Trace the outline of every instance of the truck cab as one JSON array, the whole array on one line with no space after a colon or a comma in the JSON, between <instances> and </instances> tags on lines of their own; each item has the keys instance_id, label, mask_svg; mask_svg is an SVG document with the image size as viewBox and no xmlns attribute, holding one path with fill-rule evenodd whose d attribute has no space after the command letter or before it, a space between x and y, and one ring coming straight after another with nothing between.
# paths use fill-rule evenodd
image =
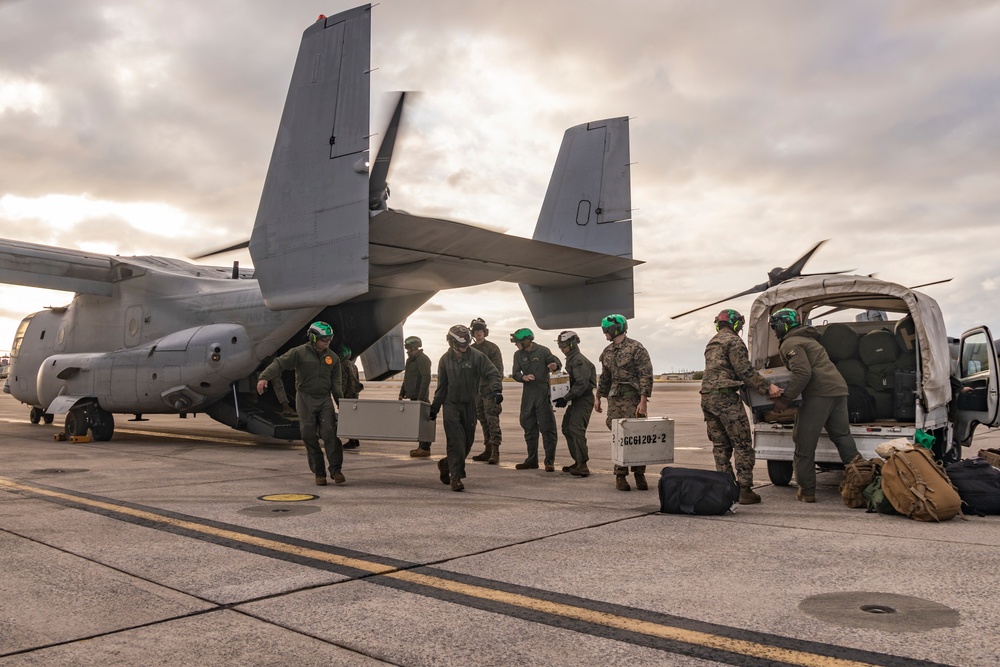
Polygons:
<instances>
[{"instance_id":1,"label":"truck cab","mask_svg":"<svg viewBox=\"0 0 1000 667\"><path fill-rule=\"evenodd\" d=\"M867 276L821 275L791 279L763 292L753 303L747 327L750 359L755 368L777 379L784 369L778 353L779 342L769 327L769 314L781 308L792 308L821 335L819 339L850 387L849 408L852 434L862 457L875 458L875 447L883 442L903 438L913 443L918 430L934 438L934 456L946 462L960 460L962 447L970 446L976 426L1000 427L1000 402L996 347L990 331L985 325L968 330L958 339L948 338L940 308L932 298L903 286ZM777 415L760 401L750 401L756 458L767 461L768 476L775 485L787 485L792 477L794 408ZM822 469L836 468L842 465L835 446L824 433L817 446L816 463Z\"/></svg>"}]
</instances>

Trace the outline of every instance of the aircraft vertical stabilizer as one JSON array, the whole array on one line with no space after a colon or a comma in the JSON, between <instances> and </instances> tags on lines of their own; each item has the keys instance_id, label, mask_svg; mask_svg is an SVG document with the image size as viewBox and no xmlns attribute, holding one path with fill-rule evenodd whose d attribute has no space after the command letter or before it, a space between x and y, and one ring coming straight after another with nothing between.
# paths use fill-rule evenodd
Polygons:
<instances>
[{"instance_id":1,"label":"aircraft vertical stabilizer","mask_svg":"<svg viewBox=\"0 0 1000 667\"><path fill-rule=\"evenodd\" d=\"M631 208L628 118L622 117L578 125L566 131L533 235L534 239L625 258L632 258ZM628 268L574 286L544 287L521 284L521 290L537 324L546 329L596 326L605 314L612 312L634 317L633 270Z\"/></svg>"},{"instance_id":2,"label":"aircraft vertical stabilizer","mask_svg":"<svg viewBox=\"0 0 1000 667\"><path fill-rule=\"evenodd\" d=\"M319 20L304 31L265 183L249 248L265 303L272 311L340 303L368 291L368 175L366 167L369 130L370 4Z\"/></svg>"}]
</instances>

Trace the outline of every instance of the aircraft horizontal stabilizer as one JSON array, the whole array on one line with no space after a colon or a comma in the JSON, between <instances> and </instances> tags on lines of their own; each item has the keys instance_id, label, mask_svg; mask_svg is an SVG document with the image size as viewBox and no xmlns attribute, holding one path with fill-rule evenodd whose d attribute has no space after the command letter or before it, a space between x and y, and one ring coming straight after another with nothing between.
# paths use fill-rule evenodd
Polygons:
<instances>
[{"instance_id":1,"label":"aircraft horizontal stabilizer","mask_svg":"<svg viewBox=\"0 0 1000 667\"><path fill-rule=\"evenodd\" d=\"M103 296L112 296L112 284L116 278L115 269L116 260L110 256L74 250L0 239L0 282L26 286Z\"/></svg>"}]
</instances>

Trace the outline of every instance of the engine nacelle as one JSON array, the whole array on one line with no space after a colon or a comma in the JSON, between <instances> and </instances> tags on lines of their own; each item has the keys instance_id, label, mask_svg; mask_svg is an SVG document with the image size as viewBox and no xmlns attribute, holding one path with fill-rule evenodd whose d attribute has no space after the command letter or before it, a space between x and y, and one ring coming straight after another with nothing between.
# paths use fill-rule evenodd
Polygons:
<instances>
[{"instance_id":1,"label":"engine nacelle","mask_svg":"<svg viewBox=\"0 0 1000 667\"><path fill-rule=\"evenodd\" d=\"M95 397L102 408L110 412L155 413L198 411L227 394L231 383L248 376L259 363L252 351L252 343L243 326L236 324L213 324L176 332L143 346L103 353L58 354L47 357L39 369L37 379L38 398L41 406L48 406L59 395Z\"/></svg>"}]
</instances>

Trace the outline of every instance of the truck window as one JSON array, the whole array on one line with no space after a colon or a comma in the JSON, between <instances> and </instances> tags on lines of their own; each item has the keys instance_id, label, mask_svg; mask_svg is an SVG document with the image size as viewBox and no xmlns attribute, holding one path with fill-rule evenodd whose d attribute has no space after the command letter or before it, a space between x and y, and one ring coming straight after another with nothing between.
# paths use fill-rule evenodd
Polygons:
<instances>
[{"instance_id":1,"label":"truck window","mask_svg":"<svg viewBox=\"0 0 1000 667\"><path fill-rule=\"evenodd\" d=\"M983 373L988 374L991 367L992 355L992 347L984 332L979 332L966 339L963 343L959 368L963 379L979 375Z\"/></svg>"}]
</instances>

